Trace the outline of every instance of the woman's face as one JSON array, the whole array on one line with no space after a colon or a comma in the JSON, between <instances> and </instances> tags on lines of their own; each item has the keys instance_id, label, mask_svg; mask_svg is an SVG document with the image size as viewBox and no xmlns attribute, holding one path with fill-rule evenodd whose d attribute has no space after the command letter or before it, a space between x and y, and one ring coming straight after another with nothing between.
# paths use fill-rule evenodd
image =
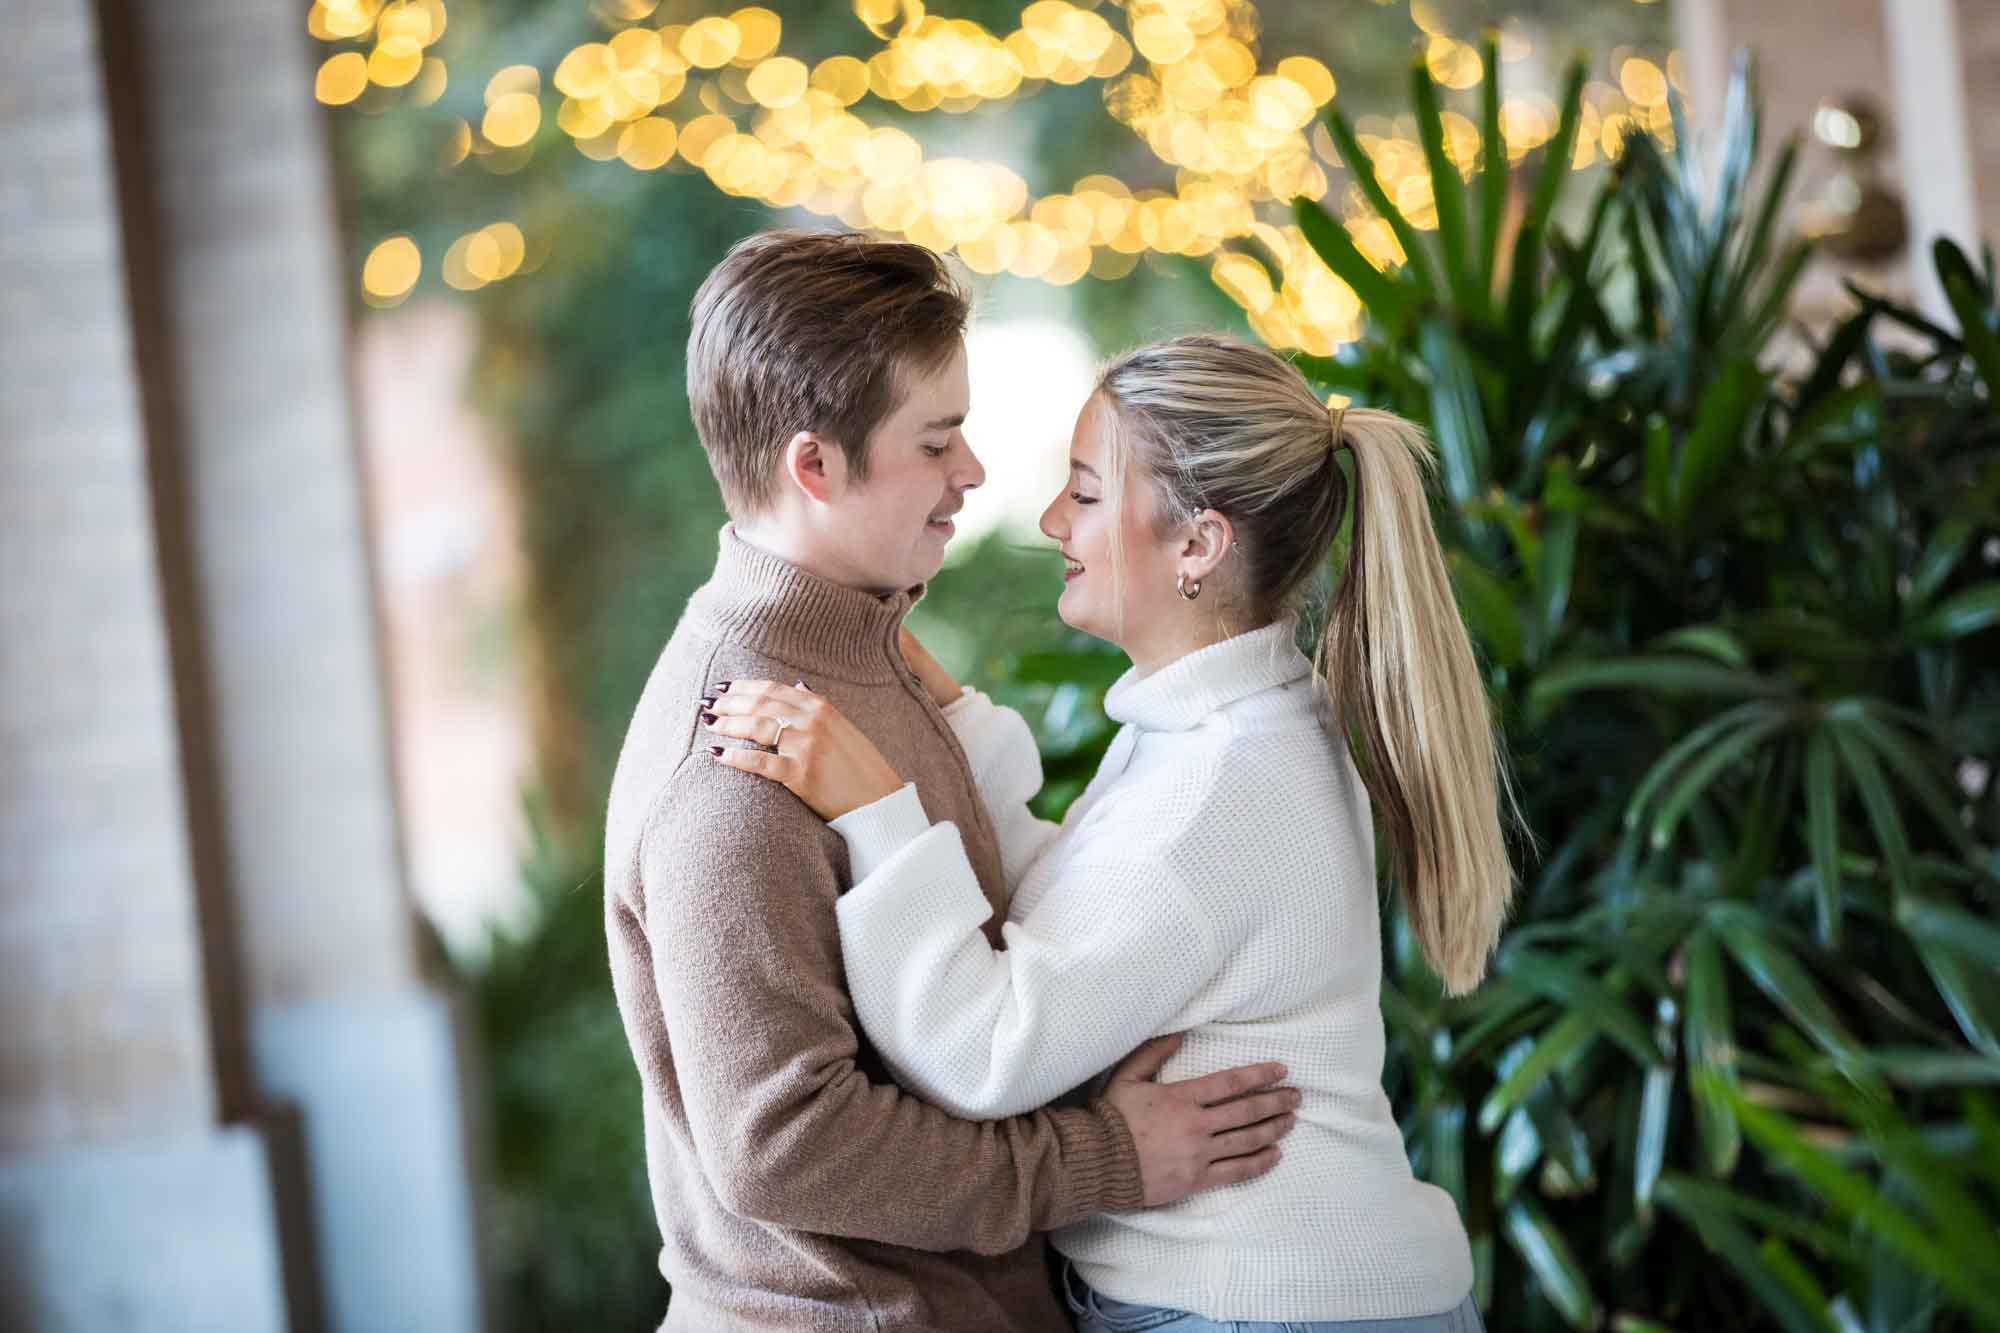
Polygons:
<instances>
[{"instance_id":1,"label":"woman's face","mask_svg":"<svg viewBox=\"0 0 2000 1333\"><path fill-rule=\"evenodd\" d=\"M1065 624L1121 646L1136 663L1146 658L1145 644L1185 619L1186 609L1177 590L1176 558L1182 543L1175 537L1162 538L1153 528L1157 501L1152 487L1134 466L1123 467L1123 498L1107 493L1111 474L1106 414L1112 409L1095 394L1081 411L1073 431L1067 484L1041 516L1040 531L1058 543L1067 562L1058 612ZM1119 550L1119 567L1115 575L1112 556L1115 532Z\"/></svg>"}]
</instances>

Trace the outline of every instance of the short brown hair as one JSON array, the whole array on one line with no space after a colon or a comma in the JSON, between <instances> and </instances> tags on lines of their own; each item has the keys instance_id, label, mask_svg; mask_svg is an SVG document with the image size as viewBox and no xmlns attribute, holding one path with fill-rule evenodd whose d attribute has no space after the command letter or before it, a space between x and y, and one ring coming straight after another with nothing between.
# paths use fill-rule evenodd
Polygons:
<instances>
[{"instance_id":1,"label":"short brown hair","mask_svg":"<svg viewBox=\"0 0 2000 1333\"><path fill-rule=\"evenodd\" d=\"M869 434L901 403L907 375L933 372L950 358L967 328L970 301L938 254L915 244L876 241L856 233L773 230L740 241L705 279L694 299L686 369L693 418L729 512L738 517L759 512L771 503L778 457L795 432L820 431L839 445L854 476L866 478Z\"/></svg>"}]
</instances>

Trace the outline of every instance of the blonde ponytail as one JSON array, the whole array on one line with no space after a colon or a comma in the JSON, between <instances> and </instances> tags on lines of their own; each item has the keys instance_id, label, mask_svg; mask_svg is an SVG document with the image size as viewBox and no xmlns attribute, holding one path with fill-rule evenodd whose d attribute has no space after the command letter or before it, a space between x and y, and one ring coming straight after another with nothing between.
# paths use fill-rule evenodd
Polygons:
<instances>
[{"instance_id":1,"label":"blonde ponytail","mask_svg":"<svg viewBox=\"0 0 2000 1333\"><path fill-rule=\"evenodd\" d=\"M1320 647L1320 667L1341 722L1365 747L1365 782L1386 832L1412 928L1448 993L1465 993L1480 984L1497 939L1515 878L1499 817L1504 770L1481 678L1431 521L1422 477L1434 458L1422 430L1395 415L1372 408L1335 410L1332 445L1352 458L1354 502L1347 564Z\"/></svg>"},{"instance_id":2,"label":"blonde ponytail","mask_svg":"<svg viewBox=\"0 0 2000 1333\"><path fill-rule=\"evenodd\" d=\"M1389 413L1360 407L1331 413L1293 366L1265 348L1211 335L1190 335L1135 349L1108 366L1096 390L1113 411L1113 468L1130 458L1157 490L1160 531L1210 507L1231 518L1242 558L1218 572L1216 601L1248 629L1298 609L1313 591L1353 499L1350 552L1319 652L1322 702L1335 735L1351 732L1363 747L1363 777L1383 824L1415 934L1449 992L1464 993L1482 980L1513 887L1513 873L1498 813L1506 776L1482 684L1430 519L1423 480L1431 449L1420 429ZM1336 455L1345 448L1354 458L1351 487Z\"/></svg>"}]
</instances>

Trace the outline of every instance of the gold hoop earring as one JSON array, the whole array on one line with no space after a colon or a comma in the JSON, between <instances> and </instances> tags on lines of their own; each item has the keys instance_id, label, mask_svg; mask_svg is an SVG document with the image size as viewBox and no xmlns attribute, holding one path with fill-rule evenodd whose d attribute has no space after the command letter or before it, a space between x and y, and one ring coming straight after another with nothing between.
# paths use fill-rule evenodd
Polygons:
<instances>
[{"instance_id":1,"label":"gold hoop earring","mask_svg":"<svg viewBox=\"0 0 2000 1333\"><path fill-rule=\"evenodd\" d=\"M1193 601L1200 596L1202 589L1202 584L1200 580L1190 581L1184 571L1179 575L1177 584L1180 595L1186 600Z\"/></svg>"}]
</instances>

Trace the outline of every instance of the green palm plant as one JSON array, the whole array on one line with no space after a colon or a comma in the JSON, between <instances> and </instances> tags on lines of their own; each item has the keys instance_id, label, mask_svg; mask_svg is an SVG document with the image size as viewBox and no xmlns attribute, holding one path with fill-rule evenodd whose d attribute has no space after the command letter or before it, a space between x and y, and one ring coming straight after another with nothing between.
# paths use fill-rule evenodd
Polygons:
<instances>
[{"instance_id":1,"label":"green palm plant","mask_svg":"<svg viewBox=\"0 0 2000 1333\"><path fill-rule=\"evenodd\" d=\"M1295 203L1303 233L1367 308L1365 334L1335 358L1297 358L1323 386L1425 422L1440 449L1438 520L1506 733L1534 844L1493 979L1472 997L1444 997L1399 918L1386 936L1387 1079L1419 1171L1455 1194L1475 1239L1482 1302L1494 1327L1893 1329L2000 1326L1988 1252L2000 1230L1991 1085L2000 1081L2000 821L1989 771L2000 757L1999 619L2000 354L1991 257L1982 274L1948 241L1934 255L1960 327L1954 332L1866 295L1798 375L1776 370L1791 292L1811 253L1779 228L1790 145L1752 198L1759 125L1751 70L1738 68L1713 169L1701 162L1676 104L1673 146L1636 136L1565 227L1560 220L1585 72L1569 71L1559 130L1518 191L1502 149L1496 79L1481 86L1482 162L1468 181L1445 155L1437 89L1419 61L1411 87L1438 212L1434 242L1396 209L1338 107L1326 124L1360 190L1399 238L1406 262L1378 272L1317 201ZM1060 809L1095 762L1107 730L1085 703L1114 673L1115 658L1064 651L1016 663L1019 697L1050 702L1048 810Z\"/></svg>"}]
</instances>

